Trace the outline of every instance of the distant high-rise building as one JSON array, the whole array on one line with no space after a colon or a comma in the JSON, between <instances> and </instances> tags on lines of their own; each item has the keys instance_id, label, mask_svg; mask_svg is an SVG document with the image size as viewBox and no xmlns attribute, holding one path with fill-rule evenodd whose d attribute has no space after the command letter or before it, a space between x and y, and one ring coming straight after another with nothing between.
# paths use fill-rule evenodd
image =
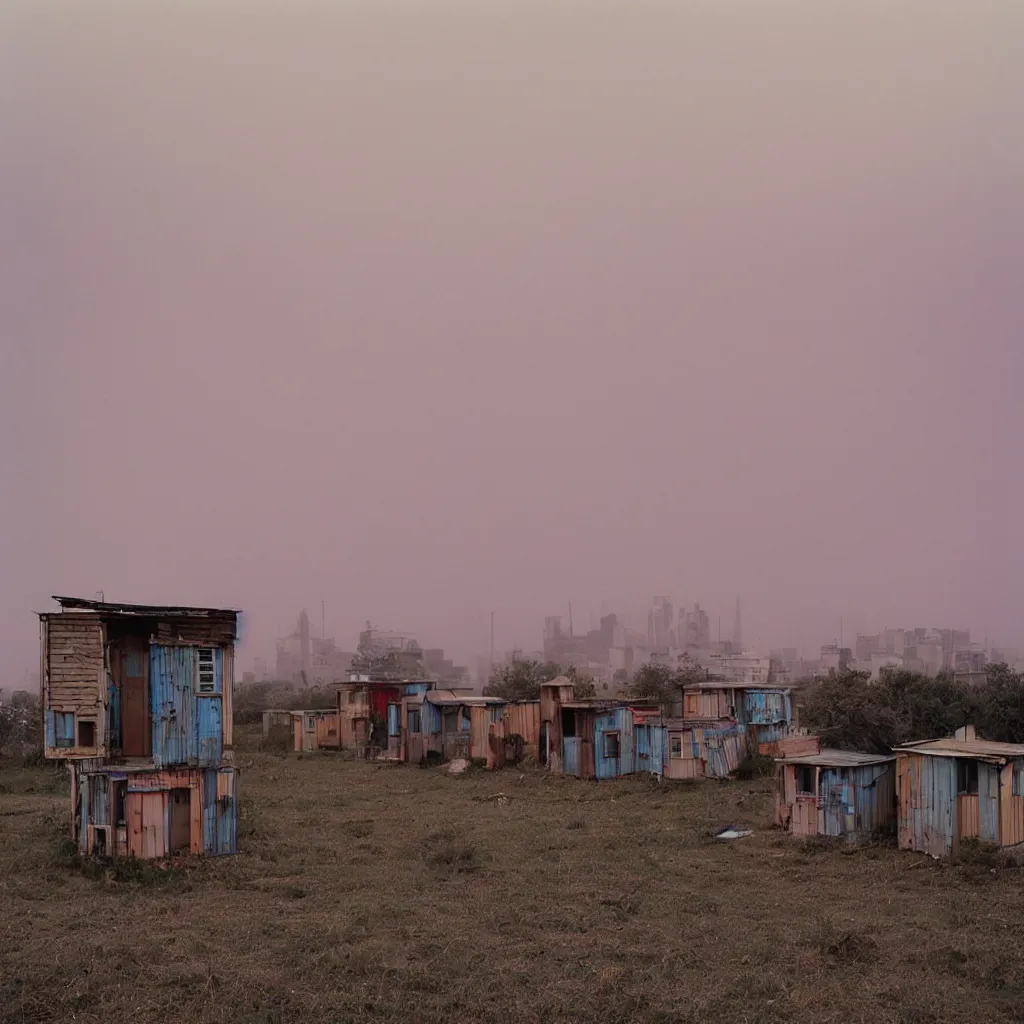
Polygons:
<instances>
[{"instance_id":1,"label":"distant high-rise building","mask_svg":"<svg viewBox=\"0 0 1024 1024\"><path fill-rule=\"evenodd\" d=\"M303 610L299 616L296 630L291 634L278 640L276 647L275 677L279 680L310 685L344 681L347 677L353 655L338 649L333 638L311 636L308 614Z\"/></svg>"},{"instance_id":2,"label":"distant high-rise building","mask_svg":"<svg viewBox=\"0 0 1024 1024\"><path fill-rule=\"evenodd\" d=\"M734 653L739 654L743 651L740 600L737 596L734 623L732 645Z\"/></svg>"},{"instance_id":3,"label":"distant high-rise building","mask_svg":"<svg viewBox=\"0 0 1024 1024\"><path fill-rule=\"evenodd\" d=\"M709 647L711 643L710 622L709 617L699 604L695 602L692 612L686 613L681 612L679 646L686 650L693 651Z\"/></svg>"},{"instance_id":4,"label":"distant high-rise building","mask_svg":"<svg viewBox=\"0 0 1024 1024\"><path fill-rule=\"evenodd\" d=\"M300 644L301 670L304 682L309 682L311 677L312 659L309 618L304 608L300 613L298 625Z\"/></svg>"},{"instance_id":5,"label":"distant high-rise building","mask_svg":"<svg viewBox=\"0 0 1024 1024\"><path fill-rule=\"evenodd\" d=\"M673 608L670 598L662 596L656 596L648 616L648 641L652 649L667 649L675 647L675 635L673 629Z\"/></svg>"}]
</instances>

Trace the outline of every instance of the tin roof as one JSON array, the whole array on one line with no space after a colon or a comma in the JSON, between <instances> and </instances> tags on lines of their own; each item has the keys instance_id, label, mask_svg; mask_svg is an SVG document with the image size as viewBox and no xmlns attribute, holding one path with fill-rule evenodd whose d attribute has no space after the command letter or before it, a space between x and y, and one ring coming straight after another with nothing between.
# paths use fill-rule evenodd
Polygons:
<instances>
[{"instance_id":1,"label":"tin roof","mask_svg":"<svg viewBox=\"0 0 1024 1024\"><path fill-rule=\"evenodd\" d=\"M451 689L430 690L425 694L425 698L428 702L440 706L487 706L509 703L503 698L461 694Z\"/></svg>"},{"instance_id":2,"label":"tin roof","mask_svg":"<svg viewBox=\"0 0 1024 1024\"><path fill-rule=\"evenodd\" d=\"M687 680L676 684L684 691L739 690L770 693L787 694L792 692L792 688L787 686L781 686L775 683L746 681L735 681L711 678L713 679Z\"/></svg>"},{"instance_id":3,"label":"tin roof","mask_svg":"<svg viewBox=\"0 0 1024 1024\"><path fill-rule=\"evenodd\" d=\"M881 755L855 751L847 751L832 749L822 749L818 753L792 756L776 759L779 764L793 764L810 765L826 767L855 767L895 761L895 754Z\"/></svg>"},{"instance_id":4,"label":"tin roof","mask_svg":"<svg viewBox=\"0 0 1024 1024\"><path fill-rule=\"evenodd\" d=\"M53 595L52 599L61 605L62 610L93 611L98 613L149 617L203 617L229 615L235 616L240 613L235 609L212 608L206 607L146 605L100 601L71 597Z\"/></svg>"},{"instance_id":5,"label":"tin roof","mask_svg":"<svg viewBox=\"0 0 1024 1024\"><path fill-rule=\"evenodd\" d=\"M917 742L895 747L896 751L925 754L930 756L961 757L1002 761L1024 757L1024 744L1013 744L977 739L963 740L950 737Z\"/></svg>"},{"instance_id":6,"label":"tin roof","mask_svg":"<svg viewBox=\"0 0 1024 1024\"><path fill-rule=\"evenodd\" d=\"M655 700L648 701L639 699L632 700L602 699L604 698L584 699L561 702L561 708L581 710L591 710L604 712L622 709L637 711L651 710L656 712L660 706Z\"/></svg>"}]
</instances>

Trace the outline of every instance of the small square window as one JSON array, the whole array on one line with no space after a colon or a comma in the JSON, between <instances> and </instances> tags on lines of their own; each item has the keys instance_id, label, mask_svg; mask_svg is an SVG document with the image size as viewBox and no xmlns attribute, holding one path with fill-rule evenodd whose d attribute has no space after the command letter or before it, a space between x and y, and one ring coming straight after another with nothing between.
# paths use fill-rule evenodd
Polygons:
<instances>
[{"instance_id":1,"label":"small square window","mask_svg":"<svg viewBox=\"0 0 1024 1024\"><path fill-rule=\"evenodd\" d=\"M603 757L610 759L619 759L620 755L620 735L618 731L605 733L603 737Z\"/></svg>"},{"instance_id":2,"label":"small square window","mask_svg":"<svg viewBox=\"0 0 1024 1024\"><path fill-rule=\"evenodd\" d=\"M419 709L409 709L407 717L407 731L411 734L419 734L421 731L421 713Z\"/></svg>"},{"instance_id":3,"label":"small square window","mask_svg":"<svg viewBox=\"0 0 1024 1024\"><path fill-rule=\"evenodd\" d=\"M75 713L54 712L55 734L55 746L59 748L70 748L75 746Z\"/></svg>"},{"instance_id":4,"label":"small square window","mask_svg":"<svg viewBox=\"0 0 1024 1024\"><path fill-rule=\"evenodd\" d=\"M197 654L196 690L197 694L214 694L216 690L214 649L210 648L199 648Z\"/></svg>"},{"instance_id":5,"label":"small square window","mask_svg":"<svg viewBox=\"0 0 1024 1024\"><path fill-rule=\"evenodd\" d=\"M82 748L93 748L96 744L96 725L95 721L87 720L81 720L77 722L78 730L78 746Z\"/></svg>"},{"instance_id":6,"label":"small square window","mask_svg":"<svg viewBox=\"0 0 1024 1024\"><path fill-rule=\"evenodd\" d=\"M971 759L957 759L957 776L958 794L969 795L978 793L978 761Z\"/></svg>"},{"instance_id":7,"label":"small square window","mask_svg":"<svg viewBox=\"0 0 1024 1024\"><path fill-rule=\"evenodd\" d=\"M1024 796L1024 761L1016 761L1013 766L1012 791L1012 796Z\"/></svg>"},{"instance_id":8,"label":"small square window","mask_svg":"<svg viewBox=\"0 0 1024 1024\"><path fill-rule=\"evenodd\" d=\"M680 734L674 734L670 736L670 758L675 759L681 759L683 755L682 752L682 738Z\"/></svg>"},{"instance_id":9,"label":"small square window","mask_svg":"<svg viewBox=\"0 0 1024 1024\"><path fill-rule=\"evenodd\" d=\"M796 781L798 793L805 795L814 795L815 791L815 769L813 765L796 765Z\"/></svg>"}]
</instances>

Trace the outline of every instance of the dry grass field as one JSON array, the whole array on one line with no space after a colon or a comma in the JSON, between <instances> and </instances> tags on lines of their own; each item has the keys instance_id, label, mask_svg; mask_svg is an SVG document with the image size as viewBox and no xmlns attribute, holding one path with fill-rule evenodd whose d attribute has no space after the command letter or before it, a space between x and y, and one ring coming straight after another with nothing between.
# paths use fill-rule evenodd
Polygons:
<instances>
[{"instance_id":1,"label":"dry grass field","mask_svg":"<svg viewBox=\"0 0 1024 1024\"><path fill-rule=\"evenodd\" d=\"M95 870L68 857L66 783L51 770L0 770L0 1022L319 1024L323 1022L811 1022L930 1024L952 1021L1024 1021L1024 876L1019 869L975 864L941 865L884 846L849 851L790 839L771 828L772 797L769 783L664 785L637 779L601 785L512 770L452 777L443 770L376 766L326 754L303 757L243 751L241 856L168 869ZM756 835L730 844L709 838L714 827L739 821L753 826Z\"/></svg>"}]
</instances>

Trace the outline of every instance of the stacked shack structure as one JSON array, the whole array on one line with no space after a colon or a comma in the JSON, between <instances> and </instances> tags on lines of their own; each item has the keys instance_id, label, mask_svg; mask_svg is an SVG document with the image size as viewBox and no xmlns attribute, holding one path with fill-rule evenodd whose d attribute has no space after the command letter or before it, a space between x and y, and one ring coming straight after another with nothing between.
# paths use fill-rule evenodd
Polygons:
<instances>
[{"instance_id":1,"label":"stacked shack structure","mask_svg":"<svg viewBox=\"0 0 1024 1024\"><path fill-rule=\"evenodd\" d=\"M232 854L237 850L237 775L232 756L232 696L238 613L234 610L123 604L56 596L61 611L40 614L42 704L45 758L69 762L72 792L72 834L81 854L154 859L177 854Z\"/></svg>"}]
</instances>

